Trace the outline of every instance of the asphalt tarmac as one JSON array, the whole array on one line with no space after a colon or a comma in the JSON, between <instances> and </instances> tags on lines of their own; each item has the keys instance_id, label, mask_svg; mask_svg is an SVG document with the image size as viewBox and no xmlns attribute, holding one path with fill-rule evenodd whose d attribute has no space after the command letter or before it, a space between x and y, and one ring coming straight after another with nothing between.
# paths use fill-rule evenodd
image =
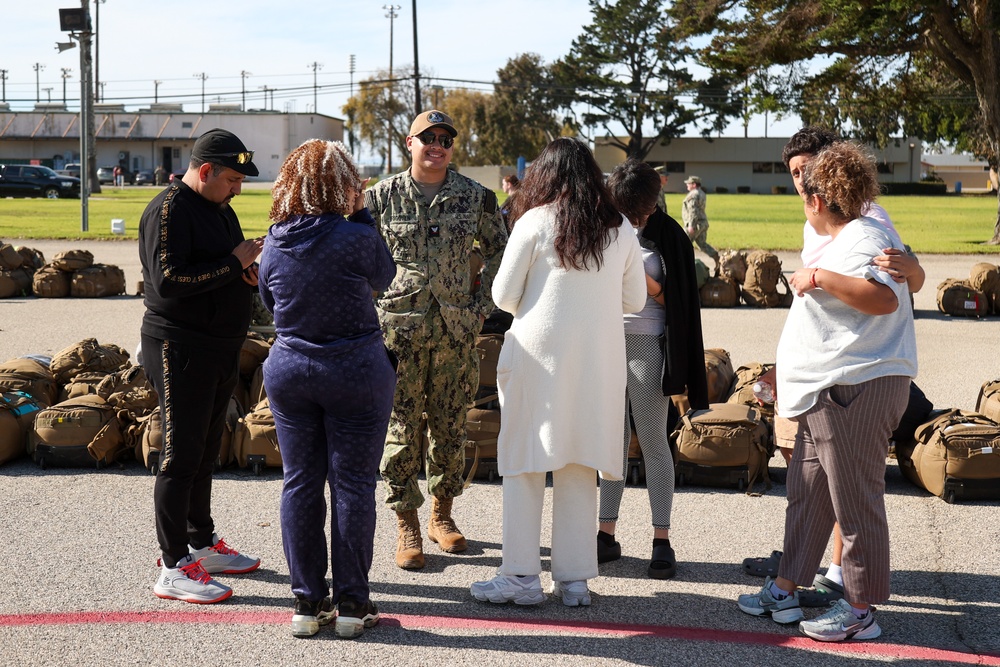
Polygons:
<instances>
[{"instance_id":1,"label":"asphalt tarmac","mask_svg":"<svg viewBox=\"0 0 1000 667\"><path fill-rule=\"evenodd\" d=\"M591 582L593 606L569 609L553 599L537 607L496 606L471 599L469 583L491 577L501 562L501 483L475 482L455 504L456 519L471 543L464 554L446 555L426 540L427 567L419 572L404 571L394 566L395 524L391 511L380 511L371 586L383 616L380 625L355 640L337 640L329 627L312 639L293 639L289 629L292 599L282 549L279 518L280 471L273 469L256 478L248 470L228 469L215 476L214 513L219 532L229 543L264 559L261 569L248 575L219 577L236 590L230 601L206 607L157 599L152 593L158 556L152 515L153 478L138 463L102 470L40 469L27 458L0 467L0 666L172 664L279 665L319 664L440 665L843 665L881 663L897 665L1000 664L1000 501L948 504L908 484L892 460L886 461L887 502L892 542L893 598L877 610L883 637L867 643L820 644L799 634L796 629L739 612L736 595L757 590L763 581L742 573L741 560L781 549L785 500L783 459L771 459L772 488L758 497L727 489L684 486L675 495L670 538L680 561L676 579L656 582L645 575L652 540L646 488L627 485L618 533L624 558L601 566L601 576ZM946 277L965 277L975 261L997 261L995 256L921 256L928 282L915 299L920 371L916 381L936 407L973 408L981 383L1000 376L1000 317L962 321L935 312L935 287ZM125 296L97 300L20 298L0 300L0 360L27 354L52 354L88 336L135 349L143 310L141 297ZM772 360L786 311L739 308L702 311L706 346L728 349L735 365ZM97 261L122 266L131 293L140 277L136 241L95 242L7 240L41 249L48 258L60 250L82 247L92 251ZM786 272L800 266L796 254L781 254ZM543 547L543 584L548 584L548 551ZM419 512L426 523L429 503Z\"/></svg>"}]
</instances>

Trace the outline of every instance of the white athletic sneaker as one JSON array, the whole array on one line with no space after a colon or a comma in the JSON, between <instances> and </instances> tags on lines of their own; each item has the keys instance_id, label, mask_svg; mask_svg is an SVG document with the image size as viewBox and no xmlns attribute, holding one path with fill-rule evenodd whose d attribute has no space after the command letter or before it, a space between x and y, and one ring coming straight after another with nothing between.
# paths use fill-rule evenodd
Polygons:
<instances>
[{"instance_id":1,"label":"white athletic sneaker","mask_svg":"<svg viewBox=\"0 0 1000 667\"><path fill-rule=\"evenodd\" d=\"M769 591L773 578L767 577L763 586L759 592L754 594L744 594L738 596L738 606L744 612L756 616L770 616L776 623L787 624L802 621L803 613L801 609L797 592L793 592L782 600L776 600Z\"/></svg>"},{"instance_id":2,"label":"white athletic sneaker","mask_svg":"<svg viewBox=\"0 0 1000 667\"><path fill-rule=\"evenodd\" d=\"M473 583L470 587L470 591L473 597L481 601L487 601L498 604L510 602L520 605L533 605L542 603L546 600L538 575L522 576L509 576L499 574L491 580Z\"/></svg>"},{"instance_id":3,"label":"white athletic sneaker","mask_svg":"<svg viewBox=\"0 0 1000 667\"><path fill-rule=\"evenodd\" d=\"M153 589L154 594L161 598L178 600L198 604L210 604L222 601L230 597L233 593L232 589L212 579L199 562L188 555L176 564L175 568L162 566L160 575Z\"/></svg>"},{"instance_id":4,"label":"white athletic sneaker","mask_svg":"<svg viewBox=\"0 0 1000 667\"><path fill-rule=\"evenodd\" d=\"M588 606L592 603L586 580L574 580L561 582L553 581L551 589L551 593L557 597L561 597L564 605L572 607L577 606Z\"/></svg>"},{"instance_id":5,"label":"white athletic sneaker","mask_svg":"<svg viewBox=\"0 0 1000 667\"><path fill-rule=\"evenodd\" d=\"M260 564L260 559L255 556L244 555L227 545L218 535L213 533L214 545L196 550L189 547L192 558L200 562L207 573L240 574L250 572L257 569Z\"/></svg>"},{"instance_id":6,"label":"white athletic sneaker","mask_svg":"<svg viewBox=\"0 0 1000 667\"><path fill-rule=\"evenodd\" d=\"M802 621L799 625L800 632L816 640L829 642L840 641L847 639L855 639L859 640L874 639L881 635L881 630L875 619L875 608L871 607L864 619L858 619L855 615L851 606L847 601L841 599L831 604L829 611L814 619L807 621Z\"/></svg>"}]
</instances>

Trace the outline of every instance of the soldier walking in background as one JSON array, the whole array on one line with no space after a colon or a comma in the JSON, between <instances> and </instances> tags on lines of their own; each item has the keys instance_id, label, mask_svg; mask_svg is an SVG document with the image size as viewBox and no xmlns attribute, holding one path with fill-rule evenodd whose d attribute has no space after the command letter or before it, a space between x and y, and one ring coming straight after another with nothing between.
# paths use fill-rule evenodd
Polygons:
<instances>
[{"instance_id":1,"label":"soldier walking in background","mask_svg":"<svg viewBox=\"0 0 1000 667\"><path fill-rule=\"evenodd\" d=\"M684 181L689 191L683 202L682 217L686 232L693 243L697 244L699 248L713 259L715 263L715 274L718 275L720 267L719 253L707 242L707 233L709 226L706 211L706 195L702 187L701 180L698 176L691 176Z\"/></svg>"},{"instance_id":2,"label":"soldier walking in background","mask_svg":"<svg viewBox=\"0 0 1000 667\"><path fill-rule=\"evenodd\" d=\"M447 553L463 552L468 544L452 518L452 499L461 494L466 439L466 413L478 385L478 359L474 343L484 320L493 308L491 288L507 238L495 194L476 182L449 169L456 132L450 117L435 109L416 116L405 141L413 159L410 169L378 183L367 191L367 205L391 251L398 270L390 288L378 299L377 308L386 344L399 358L398 382L380 470L388 489L387 503L397 514L399 532L395 564L404 569L422 569L424 560L417 510L424 501L416 480L423 461L421 431L429 429L426 478L433 505L427 537ZM480 287L475 293L468 263L476 240L485 260ZM427 416L426 428L421 422L424 412Z\"/></svg>"}]
</instances>

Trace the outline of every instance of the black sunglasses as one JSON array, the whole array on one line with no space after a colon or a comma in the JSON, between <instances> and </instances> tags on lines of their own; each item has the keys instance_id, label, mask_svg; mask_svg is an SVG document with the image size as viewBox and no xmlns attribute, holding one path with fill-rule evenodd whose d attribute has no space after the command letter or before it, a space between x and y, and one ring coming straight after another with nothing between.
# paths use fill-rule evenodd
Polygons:
<instances>
[{"instance_id":1,"label":"black sunglasses","mask_svg":"<svg viewBox=\"0 0 1000 667\"><path fill-rule=\"evenodd\" d=\"M454 145L454 139L448 134L444 134L438 135L430 130L427 130L415 136L420 140L423 145L432 145L436 140L442 148L449 149Z\"/></svg>"},{"instance_id":2,"label":"black sunglasses","mask_svg":"<svg viewBox=\"0 0 1000 667\"><path fill-rule=\"evenodd\" d=\"M217 157L231 157L235 158L236 162L241 165L250 163L252 160L255 151L245 151L243 152L232 153L220 155Z\"/></svg>"}]
</instances>

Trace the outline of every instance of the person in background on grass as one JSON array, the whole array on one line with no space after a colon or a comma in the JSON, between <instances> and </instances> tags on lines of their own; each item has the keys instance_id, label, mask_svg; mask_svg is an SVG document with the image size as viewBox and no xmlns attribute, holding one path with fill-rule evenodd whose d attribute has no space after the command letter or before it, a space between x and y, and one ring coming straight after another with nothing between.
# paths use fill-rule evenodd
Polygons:
<instances>
[{"instance_id":1,"label":"person in background on grass","mask_svg":"<svg viewBox=\"0 0 1000 667\"><path fill-rule=\"evenodd\" d=\"M364 184L343 143L312 139L291 152L280 169L272 191L271 226L264 245L259 273L261 299L273 314L277 339L264 365L265 384L281 448L284 478L281 500L282 537L295 603L291 634L298 637L312 636L336 614L335 633L351 639L378 622L380 612L370 598L368 577L373 558L376 480L395 387L395 372L384 345L371 293L386 289L397 271L391 255L364 204ZM332 505L329 552L324 527L327 511L324 487L329 486ZM333 598L326 580L328 563L332 574Z\"/></svg>"},{"instance_id":2,"label":"person in background on grass","mask_svg":"<svg viewBox=\"0 0 1000 667\"><path fill-rule=\"evenodd\" d=\"M652 554L646 573L653 579L668 579L676 575L676 558L669 540L670 521L675 479L672 452L667 438L679 417L669 395L687 392L693 407L708 408L707 383L703 364L679 364L678 360L702 359L704 354L692 247L680 227L659 208L661 177L647 164L630 158L614 169L606 184L619 211L629 219L639 237L646 277L647 299L643 310L624 317L627 364L627 384L622 457L622 471L626 473L631 432L630 423L634 423L643 456L653 527ZM625 480L605 478L600 479L599 531L597 537L598 564L620 559L622 550L615 537Z\"/></svg>"},{"instance_id":3,"label":"person in background on grass","mask_svg":"<svg viewBox=\"0 0 1000 667\"><path fill-rule=\"evenodd\" d=\"M615 208L601 171L588 148L576 139L560 138L550 143L529 167L510 218L516 223L492 289L496 305L515 316L500 353L497 370L502 419L497 448L499 473L503 476L503 561L496 578L471 584L470 592L476 599L493 603L538 604L546 599L539 579L541 524L547 472L552 471L552 592L568 606L590 605L589 580L597 575L595 470L603 477L621 478L621 419L625 411L626 357L622 314L637 312L645 306L647 293L640 246L628 221Z\"/></svg>"},{"instance_id":4,"label":"person in background on grass","mask_svg":"<svg viewBox=\"0 0 1000 667\"><path fill-rule=\"evenodd\" d=\"M669 193L667 189L669 175L666 166L662 165L655 168L655 171L659 178L660 187L658 195L657 204L661 208L664 213L668 213L667 200L667 196Z\"/></svg>"},{"instance_id":5,"label":"person in background on grass","mask_svg":"<svg viewBox=\"0 0 1000 667\"><path fill-rule=\"evenodd\" d=\"M510 174L503 177L502 182L502 188L507 197L501 209L501 214L505 225L509 232L512 227L509 217L510 211L514 203L514 197L521 182L516 175Z\"/></svg>"},{"instance_id":6,"label":"person in background on grass","mask_svg":"<svg viewBox=\"0 0 1000 667\"><path fill-rule=\"evenodd\" d=\"M465 552L468 544L452 516L453 500L463 492L467 412L478 386L478 357L475 340L492 308L491 287L507 238L495 192L449 168L457 132L449 115L435 109L419 114L412 123L405 143L412 156L411 169L383 180L366 191L366 202L397 264L397 275L377 301L377 309L387 346L399 357L399 377L380 470L388 490L386 503L396 514L398 528L396 566L405 569L422 569L425 564L418 512L424 501L417 479L425 460L420 430L430 431L426 462L427 490L433 501L426 535L446 553ZM477 289L470 268L471 255L476 241L485 265Z\"/></svg>"},{"instance_id":7,"label":"person in background on grass","mask_svg":"<svg viewBox=\"0 0 1000 667\"><path fill-rule=\"evenodd\" d=\"M899 247L883 226L861 213L879 192L875 160L852 142L838 142L821 150L803 165L801 189L807 221L820 235L832 237L816 267L797 269L789 282L796 294L778 344L776 363L776 414L795 423L798 429L788 473L784 547L776 579L768 577L759 593L739 596L738 605L743 612L784 624L798 622L801 633L817 640L873 639L881 635L874 606L890 597L889 533L884 501L886 457L889 439L907 405L910 381L917 373L916 341L908 288L873 262L888 247ZM844 546L842 563L846 594L818 618L803 620L797 588L814 577L835 522L839 523Z\"/></svg>"},{"instance_id":8,"label":"person in background on grass","mask_svg":"<svg viewBox=\"0 0 1000 667\"><path fill-rule=\"evenodd\" d=\"M871 201L862 211L863 216L874 220L883 226L898 247L886 247L881 254L873 259L873 264L891 275L896 282L906 282L911 294L919 291L925 282L925 273L915 257L900 249L904 247L886 209ZM802 172L807 163L820 151L840 140L834 133L820 127L805 127L793 135L783 149L782 158L792 177L796 192L802 197ZM823 607L844 596L842 566L843 544L839 528L835 523L833 533L833 550L831 563L825 573L816 573L811 587L800 591L800 601L803 606ZM807 220L803 230L803 247L801 255L804 268L811 268L817 265L832 239L830 235L820 235ZM788 463L791 459L797 430L796 423L775 415L775 436L779 451ZM746 558L743 563L744 572L757 576L775 576L782 552L777 550L767 557ZM775 370L760 379L774 387Z\"/></svg>"},{"instance_id":9,"label":"person in background on grass","mask_svg":"<svg viewBox=\"0 0 1000 667\"><path fill-rule=\"evenodd\" d=\"M252 293L258 282L254 262L261 250L263 238L245 240L230 200L239 195L244 178L260 173L252 161L253 155L236 135L224 129L210 129L196 140L187 172L154 197L143 213L138 233L146 309L140 332L144 372L158 394L163 424L163 449L154 486L153 503L162 569L152 592L159 597L203 604L214 603L230 598L233 589L211 578L212 574L241 574L257 569L260 559L240 553L217 536L211 510L212 476L219 454L228 405L238 378L240 353L250 321Z\"/></svg>"},{"instance_id":10,"label":"person in background on grass","mask_svg":"<svg viewBox=\"0 0 1000 667\"><path fill-rule=\"evenodd\" d=\"M707 197L702 186L701 179L697 176L691 176L684 181L688 189L688 193L683 201L682 210L682 217L685 229L691 241L715 261L715 275L718 275L720 267L720 259L718 251L707 243L707 233L709 226L706 211Z\"/></svg>"}]
</instances>

